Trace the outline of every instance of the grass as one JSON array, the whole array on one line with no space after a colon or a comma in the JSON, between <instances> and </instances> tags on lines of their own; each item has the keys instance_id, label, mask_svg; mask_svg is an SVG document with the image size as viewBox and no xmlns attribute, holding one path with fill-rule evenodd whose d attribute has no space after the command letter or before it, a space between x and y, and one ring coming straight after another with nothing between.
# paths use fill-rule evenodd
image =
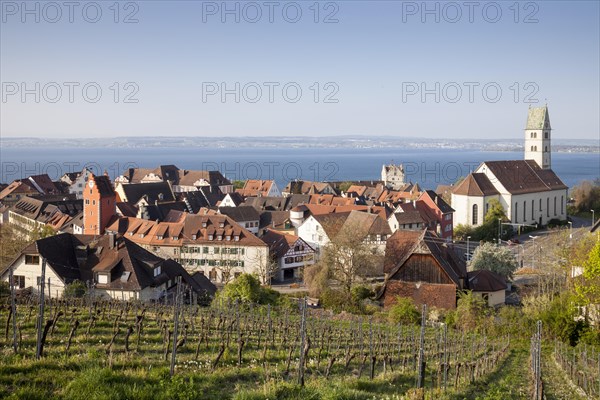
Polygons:
<instances>
[{"instance_id":1,"label":"grass","mask_svg":"<svg viewBox=\"0 0 600 400\"><path fill-rule=\"evenodd\" d=\"M379 363L373 380L368 379L368 363L358 379L358 357L346 372L340 352L329 378L323 376L329 353L325 350L319 367L314 359L318 340L315 336L312 349L307 362L305 387L298 386L296 371L297 360L294 355L289 375L284 372L287 351L278 348L281 338L277 337L274 347L267 352L267 369L262 366L261 349L257 348L249 336L241 367L237 365L236 338L232 339L231 348L225 352L217 369L212 371L212 365L218 344L216 337L212 337L208 345L202 343L197 361L195 355L198 333L190 335L178 354L174 378L169 375L169 363L165 360L159 319L149 311L137 350L135 333L130 337L130 352L125 352L124 328L134 320L133 314L125 318L111 352L107 353L107 345L113 335L115 310L108 310L106 317L99 317L89 336L85 335L89 317L87 308L59 320L54 333L48 336L44 358L35 360L35 309L29 318L26 305L18 316L23 336L18 354L14 354L9 342L0 337L0 398L15 399L79 399L83 400L110 399L300 399L410 399L414 397L415 373L410 367L402 372L398 364L384 373ZM454 400L463 399L521 399L527 394L528 344L514 342L506 358L500 360L494 371L471 384L462 381L456 390L450 383L446 392L434 388L430 378L437 365L430 359L427 372L425 398ZM71 317L80 319L81 323L67 355L65 348ZM329 321L334 327L346 329L350 327L350 321ZM0 307L0 324L3 328L7 310ZM467 355L474 351L467 338Z\"/></svg>"}]
</instances>

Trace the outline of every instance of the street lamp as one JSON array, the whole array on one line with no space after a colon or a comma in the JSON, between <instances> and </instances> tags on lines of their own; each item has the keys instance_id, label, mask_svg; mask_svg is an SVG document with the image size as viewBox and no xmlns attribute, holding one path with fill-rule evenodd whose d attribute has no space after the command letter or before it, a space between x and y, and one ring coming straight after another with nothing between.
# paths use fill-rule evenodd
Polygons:
<instances>
[{"instance_id":1,"label":"street lamp","mask_svg":"<svg viewBox=\"0 0 600 400\"><path fill-rule=\"evenodd\" d=\"M530 237L533 241L532 247L533 245L532 254L532 265L535 260L535 239L536 239L540 236L535 236L529 235L529 239Z\"/></svg>"},{"instance_id":2,"label":"street lamp","mask_svg":"<svg viewBox=\"0 0 600 400\"><path fill-rule=\"evenodd\" d=\"M467 262L470 261L470 251L469 240L471 237L472 236L467 236Z\"/></svg>"}]
</instances>

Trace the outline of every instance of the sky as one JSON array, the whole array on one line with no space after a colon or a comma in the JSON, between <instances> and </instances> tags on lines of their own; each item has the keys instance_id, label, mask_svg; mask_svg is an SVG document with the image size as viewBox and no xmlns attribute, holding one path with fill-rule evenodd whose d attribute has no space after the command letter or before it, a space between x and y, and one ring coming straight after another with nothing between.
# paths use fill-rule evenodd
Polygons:
<instances>
[{"instance_id":1,"label":"sky","mask_svg":"<svg viewBox=\"0 0 600 400\"><path fill-rule=\"evenodd\" d=\"M1 0L0 5L0 80L2 84L0 119L0 134L4 137L229 136L283 136L384 135L435 138L522 138L528 107L548 104L555 138L600 139L600 6L598 1L469 2L355 1L241 1L83 1L29 2Z\"/></svg>"}]
</instances>

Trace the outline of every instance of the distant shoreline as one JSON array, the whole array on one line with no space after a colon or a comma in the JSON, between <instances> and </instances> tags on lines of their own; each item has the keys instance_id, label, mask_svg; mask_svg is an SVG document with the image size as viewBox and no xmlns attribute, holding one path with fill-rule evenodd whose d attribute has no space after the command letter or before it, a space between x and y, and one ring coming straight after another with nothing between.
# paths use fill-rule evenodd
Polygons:
<instances>
[{"instance_id":1,"label":"distant shoreline","mask_svg":"<svg viewBox=\"0 0 600 400\"><path fill-rule=\"evenodd\" d=\"M277 149L335 149L376 149L380 148L461 150L476 151L511 152L523 151L522 139L431 139L408 137L363 137L347 136L303 137L168 137L157 137L72 138L0 137L0 148L95 148L99 149L124 148L138 149L147 148L190 148L209 149L213 148L224 149L230 148ZM600 153L600 142L589 139L553 139L552 151L562 153Z\"/></svg>"}]
</instances>

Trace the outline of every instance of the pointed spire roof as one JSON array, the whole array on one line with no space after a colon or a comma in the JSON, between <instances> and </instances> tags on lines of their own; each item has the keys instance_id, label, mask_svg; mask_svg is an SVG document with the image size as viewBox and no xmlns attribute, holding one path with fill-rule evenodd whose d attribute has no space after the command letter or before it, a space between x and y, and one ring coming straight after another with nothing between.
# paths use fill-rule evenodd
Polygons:
<instances>
[{"instance_id":1,"label":"pointed spire roof","mask_svg":"<svg viewBox=\"0 0 600 400\"><path fill-rule=\"evenodd\" d=\"M542 107L529 108L528 112L528 116L526 126L526 130L535 129L551 129L548 110L547 104Z\"/></svg>"}]
</instances>

